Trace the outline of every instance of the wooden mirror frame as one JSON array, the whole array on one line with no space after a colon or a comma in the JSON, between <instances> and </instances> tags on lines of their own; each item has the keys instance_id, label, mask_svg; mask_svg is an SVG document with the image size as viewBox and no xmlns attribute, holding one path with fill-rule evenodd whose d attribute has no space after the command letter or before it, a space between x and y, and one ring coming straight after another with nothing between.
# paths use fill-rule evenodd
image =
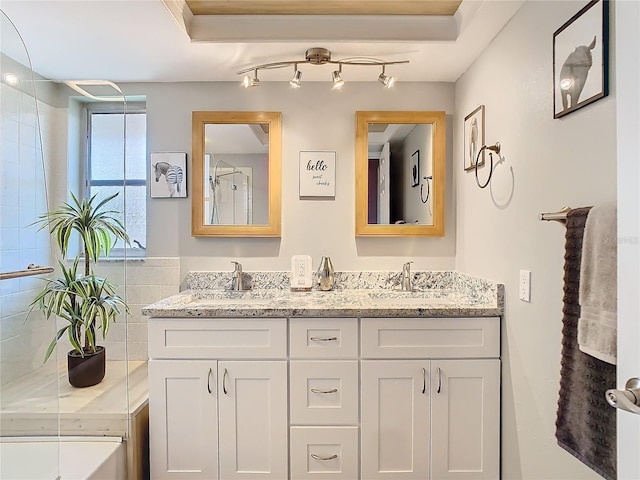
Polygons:
<instances>
[{"instance_id":1,"label":"wooden mirror frame","mask_svg":"<svg viewBox=\"0 0 640 480\"><path fill-rule=\"evenodd\" d=\"M193 111L192 117L192 237L245 237L249 236L260 237L279 237L281 233L281 121L281 112ZM264 225L213 225L204 223L204 194L203 189L204 179L205 129L206 124L269 124L269 148L268 159L269 163L268 196L268 223Z\"/></svg>"},{"instance_id":2,"label":"wooden mirror frame","mask_svg":"<svg viewBox=\"0 0 640 480\"><path fill-rule=\"evenodd\" d=\"M445 187L446 149L446 125L445 112L441 111L356 111L356 148L355 152L356 182L356 236L444 236L444 209ZM433 180L431 188L431 193L433 204L433 224L429 225L403 224L368 224L368 125L373 123L388 124L432 124L432 142Z\"/></svg>"}]
</instances>

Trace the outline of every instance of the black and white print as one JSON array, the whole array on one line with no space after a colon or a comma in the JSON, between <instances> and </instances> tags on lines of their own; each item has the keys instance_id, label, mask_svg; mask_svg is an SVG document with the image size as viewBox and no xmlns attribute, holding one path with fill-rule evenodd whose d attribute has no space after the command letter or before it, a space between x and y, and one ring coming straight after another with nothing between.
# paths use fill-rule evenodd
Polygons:
<instances>
[{"instance_id":1,"label":"black and white print","mask_svg":"<svg viewBox=\"0 0 640 480\"><path fill-rule=\"evenodd\" d=\"M608 76L607 72L608 54L608 14L609 4L608 0L592 0L556 31L553 36L554 108L554 118L559 118L601 98L608 94Z\"/></svg>"},{"instance_id":2,"label":"black and white print","mask_svg":"<svg viewBox=\"0 0 640 480\"><path fill-rule=\"evenodd\" d=\"M174 152L164 152L150 154L150 177L151 175L150 190L151 198L183 198L187 197L186 181L186 153Z\"/></svg>"}]
</instances>

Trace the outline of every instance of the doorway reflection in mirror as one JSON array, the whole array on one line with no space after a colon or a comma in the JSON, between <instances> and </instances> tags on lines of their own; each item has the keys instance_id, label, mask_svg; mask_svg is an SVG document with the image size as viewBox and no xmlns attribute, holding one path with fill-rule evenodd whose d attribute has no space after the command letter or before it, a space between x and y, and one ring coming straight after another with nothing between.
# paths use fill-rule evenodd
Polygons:
<instances>
[{"instance_id":1,"label":"doorway reflection in mirror","mask_svg":"<svg viewBox=\"0 0 640 480\"><path fill-rule=\"evenodd\" d=\"M433 128L431 124L377 124L369 123L368 128L368 224L433 224L433 216L429 208L424 208L419 189L411 188L420 185L421 176L433 176L433 164L430 152L432 151L432 132Z\"/></svg>"}]
</instances>

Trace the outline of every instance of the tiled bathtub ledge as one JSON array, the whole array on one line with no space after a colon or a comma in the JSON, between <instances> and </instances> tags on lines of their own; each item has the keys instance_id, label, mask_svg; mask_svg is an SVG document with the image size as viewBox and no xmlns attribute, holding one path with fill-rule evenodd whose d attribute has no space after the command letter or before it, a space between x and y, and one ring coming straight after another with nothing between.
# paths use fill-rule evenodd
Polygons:
<instances>
[{"instance_id":1,"label":"tiled bathtub ledge","mask_svg":"<svg viewBox=\"0 0 640 480\"><path fill-rule=\"evenodd\" d=\"M336 286L333 291L290 292L289 287L289 272L256 272L246 273L254 288L246 292L232 292L228 290L230 272L189 272L186 281L188 290L148 306L142 310L144 315L170 317L250 317L299 316L341 316L376 317L399 316L407 317L430 316L450 317L461 316L494 316L503 314L504 302L504 286L497 283L454 272L413 272L412 279L415 292L403 292L398 290L399 276L398 272L336 272Z\"/></svg>"}]
</instances>

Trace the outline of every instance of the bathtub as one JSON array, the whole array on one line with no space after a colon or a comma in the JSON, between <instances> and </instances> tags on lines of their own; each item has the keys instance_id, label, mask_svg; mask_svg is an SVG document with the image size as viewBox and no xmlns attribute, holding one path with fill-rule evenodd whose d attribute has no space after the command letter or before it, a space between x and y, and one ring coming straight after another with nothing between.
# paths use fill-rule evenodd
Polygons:
<instances>
[{"instance_id":1,"label":"bathtub","mask_svg":"<svg viewBox=\"0 0 640 480\"><path fill-rule=\"evenodd\" d=\"M122 439L118 437L5 437L0 439L0 480L126 480L126 455Z\"/></svg>"}]
</instances>

